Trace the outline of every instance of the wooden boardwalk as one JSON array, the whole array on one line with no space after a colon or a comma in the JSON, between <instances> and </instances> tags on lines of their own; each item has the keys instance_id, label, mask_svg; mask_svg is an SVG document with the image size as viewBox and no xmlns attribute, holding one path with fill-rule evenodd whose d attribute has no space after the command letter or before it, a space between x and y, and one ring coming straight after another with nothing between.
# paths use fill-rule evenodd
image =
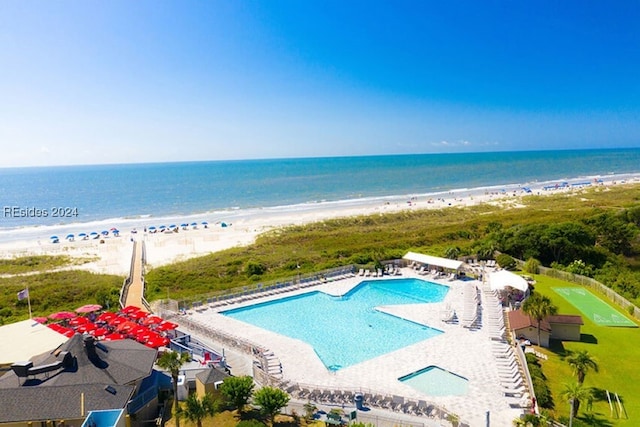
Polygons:
<instances>
[{"instance_id":1,"label":"wooden boardwalk","mask_svg":"<svg viewBox=\"0 0 640 427\"><path fill-rule=\"evenodd\" d=\"M144 250L142 241L135 241L134 246L132 260L132 267L130 271L130 282L125 299L124 306L134 306L148 312L148 310L143 301L144 293Z\"/></svg>"}]
</instances>

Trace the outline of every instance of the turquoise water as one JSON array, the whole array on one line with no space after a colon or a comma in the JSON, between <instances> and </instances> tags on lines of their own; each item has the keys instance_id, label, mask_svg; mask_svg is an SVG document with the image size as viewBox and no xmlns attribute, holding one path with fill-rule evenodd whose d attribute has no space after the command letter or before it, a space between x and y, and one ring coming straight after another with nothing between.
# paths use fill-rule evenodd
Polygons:
<instances>
[{"instance_id":1,"label":"turquoise water","mask_svg":"<svg viewBox=\"0 0 640 427\"><path fill-rule=\"evenodd\" d=\"M436 366L430 366L398 379L400 381L427 395L436 396L446 396L453 395L457 396L466 395L468 391L468 380L465 378Z\"/></svg>"},{"instance_id":2,"label":"turquoise water","mask_svg":"<svg viewBox=\"0 0 640 427\"><path fill-rule=\"evenodd\" d=\"M301 340L311 345L325 366L332 371L357 364L370 359L430 338L443 332L378 311L375 307L387 305L441 302L448 291L448 287L417 279L391 279L381 281L364 281L342 297L334 297L318 291L241 308L224 311L222 314L289 337Z\"/></svg>"}]
</instances>

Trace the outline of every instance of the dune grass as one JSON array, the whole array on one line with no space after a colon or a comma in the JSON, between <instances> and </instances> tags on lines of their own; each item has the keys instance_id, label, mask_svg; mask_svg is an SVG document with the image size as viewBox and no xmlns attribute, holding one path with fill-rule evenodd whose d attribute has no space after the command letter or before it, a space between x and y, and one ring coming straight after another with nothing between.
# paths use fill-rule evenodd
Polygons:
<instances>
[{"instance_id":1,"label":"dune grass","mask_svg":"<svg viewBox=\"0 0 640 427\"><path fill-rule=\"evenodd\" d=\"M587 425L640 426L640 366L638 362L640 358L640 328L599 326L583 315L582 338L580 342L564 342L552 341L551 349L541 349L550 356L547 361L542 360L541 364L554 399L556 416L569 416L569 404L563 401L560 396L563 384L576 381L571 369L564 359L570 351L586 350L598 360L599 372L589 371L586 376L585 386L596 388L596 399L593 404L591 414L586 411L586 405L582 404L578 418L587 422L590 416L599 421L591 422ZM561 314L582 314L564 298L550 288L555 287L579 287L581 286L545 276L536 275L535 291L551 298ZM627 413L620 418L610 417L611 411L604 391L617 392ZM607 297L594 290L589 290L608 303ZM625 312L611 303L622 315L630 318Z\"/></svg>"}]
</instances>

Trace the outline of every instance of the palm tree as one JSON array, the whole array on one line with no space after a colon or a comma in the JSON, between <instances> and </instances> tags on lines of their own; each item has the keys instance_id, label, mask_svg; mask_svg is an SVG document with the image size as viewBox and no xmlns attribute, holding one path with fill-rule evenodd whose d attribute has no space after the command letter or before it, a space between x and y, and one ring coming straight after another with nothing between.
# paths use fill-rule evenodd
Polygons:
<instances>
[{"instance_id":1,"label":"palm tree","mask_svg":"<svg viewBox=\"0 0 640 427\"><path fill-rule=\"evenodd\" d=\"M581 384L576 382L577 383L564 384L564 389L562 390L561 395L567 402L571 404L571 417L575 417L577 415L580 405L582 401L591 401L593 398L593 394L591 389L585 387Z\"/></svg>"},{"instance_id":2,"label":"palm tree","mask_svg":"<svg viewBox=\"0 0 640 427\"><path fill-rule=\"evenodd\" d=\"M591 369L598 373L598 367L597 360L593 356L589 354L587 350L580 350L576 352L573 352L567 359L568 364L571 366L579 384L583 384L585 379L586 373Z\"/></svg>"},{"instance_id":3,"label":"palm tree","mask_svg":"<svg viewBox=\"0 0 640 427\"><path fill-rule=\"evenodd\" d=\"M178 415L179 411L178 392L178 380L179 372L184 363L188 362L191 356L187 353L180 353L173 351L169 351L162 354L162 355L157 361L157 366L170 372L173 384L174 400L174 410L176 417L176 427L179 427L179 422Z\"/></svg>"},{"instance_id":4,"label":"palm tree","mask_svg":"<svg viewBox=\"0 0 640 427\"><path fill-rule=\"evenodd\" d=\"M217 403L211 393L206 393L201 400L196 394L191 394L187 399L185 403L185 409L183 410L183 414L189 421L196 422L197 427L202 427L202 420L208 416L213 416L217 411Z\"/></svg>"},{"instance_id":5,"label":"palm tree","mask_svg":"<svg viewBox=\"0 0 640 427\"><path fill-rule=\"evenodd\" d=\"M553 305L549 297L536 293L532 293L525 301L522 306L523 312L537 320L537 336L538 340L537 344L541 346L541 321L551 315L555 315L557 312L557 307Z\"/></svg>"}]
</instances>

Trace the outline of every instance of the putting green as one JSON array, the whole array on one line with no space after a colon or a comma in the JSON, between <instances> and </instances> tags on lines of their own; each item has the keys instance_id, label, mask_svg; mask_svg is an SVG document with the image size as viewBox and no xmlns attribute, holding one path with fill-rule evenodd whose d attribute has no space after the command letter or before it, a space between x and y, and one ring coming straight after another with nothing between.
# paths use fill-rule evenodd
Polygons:
<instances>
[{"instance_id":1,"label":"putting green","mask_svg":"<svg viewBox=\"0 0 640 427\"><path fill-rule=\"evenodd\" d=\"M602 326L637 327L635 323L620 313L603 300L597 297L589 291L585 289L572 287L568 288L563 288L553 287L552 289L567 300L571 304L582 312L586 316L595 323Z\"/></svg>"}]
</instances>

